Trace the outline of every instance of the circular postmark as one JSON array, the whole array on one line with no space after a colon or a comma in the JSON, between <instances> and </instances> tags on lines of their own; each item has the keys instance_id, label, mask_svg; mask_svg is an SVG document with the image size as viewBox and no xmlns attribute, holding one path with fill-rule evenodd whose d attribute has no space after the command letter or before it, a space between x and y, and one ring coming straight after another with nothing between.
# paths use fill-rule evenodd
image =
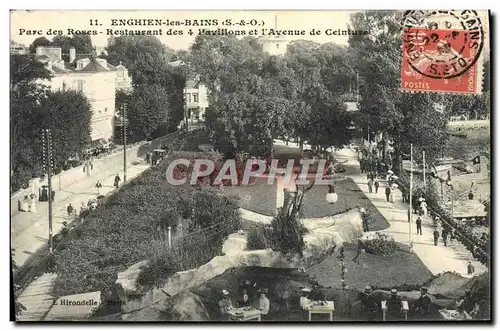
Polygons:
<instances>
[{"instance_id":1,"label":"circular postmark","mask_svg":"<svg viewBox=\"0 0 500 331\"><path fill-rule=\"evenodd\" d=\"M423 76L435 79L449 79L460 76L469 71L478 60L484 45L484 32L481 20L477 12L472 10L455 11L451 10L428 11L420 10L413 10L404 12L403 19L403 58L408 64L411 69Z\"/></svg>"}]
</instances>

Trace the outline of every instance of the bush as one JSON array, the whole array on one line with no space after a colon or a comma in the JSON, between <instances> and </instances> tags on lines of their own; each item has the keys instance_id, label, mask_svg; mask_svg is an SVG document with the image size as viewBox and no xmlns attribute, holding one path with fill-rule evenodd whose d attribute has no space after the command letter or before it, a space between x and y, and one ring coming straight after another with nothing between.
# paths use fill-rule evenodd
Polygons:
<instances>
[{"instance_id":1,"label":"bush","mask_svg":"<svg viewBox=\"0 0 500 331\"><path fill-rule=\"evenodd\" d=\"M394 239L385 234L380 233L376 232L373 238L366 240L362 240L362 246L365 250L365 252L371 254L384 256L388 256L394 254L398 250L398 246Z\"/></svg>"},{"instance_id":2,"label":"bush","mask_svg":"<svg viewBox=\"0 0 500 331\"><path fill-rule=\"evenodd\" d=\"M271 247L271 243L272 229L268 227L253 227L248 231L247 238L247 250L255 250L266 249Z\"/></svg>"},{"instance_id":3,"label":"bush","mask_svg":"<svg viewBox=\"0 0 500 331\"><path fill-rule=\"evenodd\" d=\"M85 216L85 225L71 231L67 236L72 242L66 242L53 253L54 271L58 274L53 291L55 296L59 296L96 291L102 291L104 298L112 293L117 273L126 269L133 264L146 259L153 260L155 268L144 282L151 284L156 280L161 281L176 271L192 268L207 262L221 251L222 244L229 234L238 231L240 218L237 201L220 195L212 188L168 185L165 180L165 172L168 159L157 167L144 173L131 184L127 185ZM176 226L183 215L178 206L181 201L187 204L186 208L192 210L190 226L187 230L186 237L182 238L173 255L165 248L164 228L170 226L176 232ZM168 268L159 266L164 260L170 263Z\"/></svg>"},{"instance_id":4,"label":"bush","mask_svg":"<svg viewBox=\"0 0 500 331\"><path fill-rule=\"evenodd\" d=\"M293 254L298 253L301 257L305 245L304 243L303 236L307 233L307 229L300 223L299 219L302 202L303 194L292 194L289 192L285 192L284 202L283 206L278 213L273 219L271 224L272 228L272 243L271 247L274 251L278 251L284 254Z\"/></svg>"}]
</instances>

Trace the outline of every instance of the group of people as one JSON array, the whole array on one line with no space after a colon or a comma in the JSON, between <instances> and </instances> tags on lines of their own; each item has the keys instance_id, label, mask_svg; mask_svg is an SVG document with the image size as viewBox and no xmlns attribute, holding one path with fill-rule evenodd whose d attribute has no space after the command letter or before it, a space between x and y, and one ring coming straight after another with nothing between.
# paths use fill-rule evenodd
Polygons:
<instances>
[{"instance_id":1,"label":"group of people","mask_svg":"<svg viewBox=\"0 0 500 331\"><path fill-rule=\"evenodd\" d=\"M23 212L30 212L35 213L36 211L36 195L32 193L32 194L28 195L25 195L21 204L21 200L18 199L18 211Z\"/></svg>"},{"instance_id":2,"label":"group of people","mask_svg":"<svg viewBox=\"0 0 500 331\"><path fill-rule=\"evenodd\" d=\"M257 284L252 285L250 281L246 281L241 291L239 298L235 301L236 305L233 305L233 300L229 291L225 289L221 291L222 297L218 303L220 311L223 316L227 315L229 312L235 308L250 307L260 311L261 316L268 316L270 307L270 302L267 296L267 288L260 288L255 293L255 285Z\"/></svg>"}]
</instances>

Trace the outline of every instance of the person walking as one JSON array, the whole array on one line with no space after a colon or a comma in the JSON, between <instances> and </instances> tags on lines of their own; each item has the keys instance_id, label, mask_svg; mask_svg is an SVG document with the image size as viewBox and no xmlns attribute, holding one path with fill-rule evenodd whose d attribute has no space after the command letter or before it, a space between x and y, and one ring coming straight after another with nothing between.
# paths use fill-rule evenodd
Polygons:
<instances>
[{"instance_id":1,"label":"person walking","mask_svg":"<svg viewBox=\"0 0 500 331\"><path fill-rule=\"evenodd\" d=\"M433 232L434 242L434 246L438 246L439 233L436 227Z\"/></svg>"},{"instance_id":2,"label":"person walking","mask_svg":"<svg viewBox=\"0 0 500 331\"><path fill-rule=\"evenodd\" d=\"M102 188L102 183L101 185L100 181L97 181L96 185L95 186L97 189L97 193L99 196L100 192L100 188Z\"/></svg>"},{"instance_id":3,"label":"person walking","mask_svg":"<svg viewBox=\"0 0 500 331\"><path fill-rule=\"evenodd\" d=\"M70 217L73 213L74 209L72 205L71 204L70 202L67 208L68 217L69 215Z\"/></svg>"},{"instance_id":4,"label":"person walking","mask_svg":"<svg viewBox=\"0 0 500 331\"><path fill-rule=\"evenodd\" d=\"M416 221L417 233L420 235L422 235L422 220L419 216Z\"/></svg>"},{"instance_id":5,"label":"person walking","mask_svg":"<svg viewBox=\"0 0 500 331\"><path fill-rule=\"evenodd\" d=\"M114 179L114 184L115 188L118 188L119 187L119 183L121 180L121 179L118 174L117 174Z\"/></svg>"},{"instance_id":6,"label":"person walking","mask_svg":"<svg viewBox=\"0 0 500 331\"><path fill-rule=\"evenodd\" d=\"M445 248L447 246L447 242L448 236L449 233L447 228L445 226L442 231L442 236Z\"/></svg>"},{"instance_id":7,"label":"person walking","mask_svg":"<svg viewBox=\"0 0 500 331\"><path fill-rule=\"evenodd\" d=\"M32 193L30 196L30 204L29 209L30 207L30 212L36 213L36 195Z\"/></svg>"},{"instance_id":8,"label":"person walking","mask_svg":"<svg viewBox=\"0 0 500 331\"><path fill-rule=\"evenodd\" d=\"M25 195L23 201L22 211L27 212L29 212L29 208L28 197L29 196Z\"/></svg>"},{"instance_id":9,"label":"person walking","mask_svg":"<svg viewBox=\"0 0 500 331\"><path fill-rule=\"evenodd\" d=\"M467 267L467 271L468 275L473 275L475 271L475 269L471 262L472 261L469 261Z\"/></svg>"},{"instance_id":10,"label":"person walking","mask_svg":"<svg viewBox=\"0 0 500 331\"><path fill-rule=\"evenodd\" d=\"M385 190L386 200L388 202L390 202L391 189L388 185Z\"/></svg>"},{"instance_id":11,"label":"person walking","mask_svg":"<svg viewBox=\"0 0 500 331\"><path fill-rule=\"evenodd\" d=\"M368 184L369 192L370 193L374 192L373 191L373 182L372 178L369 178L367 184Z\"/></svg>"},{"instance_id":12,"label":"person walking","mask_svg":"<svg viewBox=\"0 0 500 331\"><path fill-rule=\"evenodd\" d=\"M379 186L379 181L377 177L375 177L374 182L375 192L377 195Z\"/></svg>"}]
</instances>

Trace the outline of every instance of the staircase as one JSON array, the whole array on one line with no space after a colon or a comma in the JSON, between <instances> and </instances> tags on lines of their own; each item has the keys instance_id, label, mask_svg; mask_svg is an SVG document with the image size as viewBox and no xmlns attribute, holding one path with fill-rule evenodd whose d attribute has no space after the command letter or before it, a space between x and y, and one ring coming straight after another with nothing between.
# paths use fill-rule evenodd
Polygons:
<instances>
[{"instance_id":1,"label":"staircase","mask_svg":"<svg viewBox=\"0 0 500 331\"><path fill-rule=\"evenodd\" d=\"M28 286L21 294L18 298L18 301L26 308L19 317L17 315L17 321L40 321L44 319L46 315L53 305L56 298L50 294L53 288L54 282L58 275L54 273L45 273L32 282Z\"/></svg>"}]
</instances>

